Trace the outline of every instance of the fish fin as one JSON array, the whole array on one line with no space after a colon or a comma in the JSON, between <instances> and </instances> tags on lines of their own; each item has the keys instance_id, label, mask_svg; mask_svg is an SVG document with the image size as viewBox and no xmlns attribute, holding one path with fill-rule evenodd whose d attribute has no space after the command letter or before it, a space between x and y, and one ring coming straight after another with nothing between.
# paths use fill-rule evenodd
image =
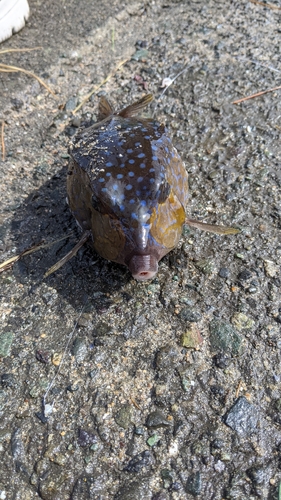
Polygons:
<instances>
[{"instance_id":1,"label":"fish fin","mask_svg":"<svg viewBox=\"0 0 281 500\"><path fill-rule=\"evenodd\" d=\"M98 114L98 120L102 120L110 116L114 113L114 111L107 99L103 96L102 96L99 101Z\"/></svg>"},{"instance_id":2,"label":"fish fin","mask_svg":"<svg viewBox=\"0 0 281 500\"><path fill-rule=\"evenodd\" d=\"M240 232L240 230L236 228L228 227L219 225L215 225L204 223L200 221L193 219L186 218L185 223L190 226L193 227L206 231L221 235L225 235L236 234Z\"/></svg>"},{"instance_id":3,"label":"fish fin","mask_svg":"<svg viewBox=\"0 0 281 500\"><path fill-rule=\"evenodd\" d=\"M84 244L87 241L91 234L91 231L86 231L78 242L73 248L70 252L69 252L61 259L58 262L48 269L49 270L45 273L43 278L45 278L56 271L60 268L73 257L75 256L78 251Z\"/></svg>"},{"instance_id":4,"label":"fish fin","mask_svg":"<svg viewBox=\"0 0 281 500\"><path fill-rule=\"evenodd\" d=\"M134 103L126 107L117 113L116 114L125 118L127 118L133 116L137 114L145 108L153 99L153 95L152 94L148 94L143 97Z\"/></svg>"}]
</instances>

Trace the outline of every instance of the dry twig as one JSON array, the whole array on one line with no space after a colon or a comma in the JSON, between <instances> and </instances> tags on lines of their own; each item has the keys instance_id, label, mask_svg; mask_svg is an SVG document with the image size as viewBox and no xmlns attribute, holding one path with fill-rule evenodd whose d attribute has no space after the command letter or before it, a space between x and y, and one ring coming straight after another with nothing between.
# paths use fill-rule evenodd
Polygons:
<instances>
[{"instance_id":1,"label":"dry twig","mask_svg":"<svg viewBox=\"0 0 281 500\"><path fill-rule=\"evenodd\" d=\"M26 74L34 78L43 86L55 97L56 97L55 93L51 90L49 86L39 77L35 74L25 69L14 66L4 64L0 63L0 72L5 72L9 73L14 72L21 72Z\"/></svg>"},{"instance_id":2,"label":"dry twig","mask_svg":"<svg viewBox=\"0 0 281 500\"><path fill-rule=\"evenodd\" d=\"M129 398L131 399L131 401L136 408L140 410L141 410L141 408L137 403L133 397Z\"/></svg>"},{"instance_id":3,"label":"dry twig","mask_svg":"<svg viewBox=\"0 0 281 500\"><path fill-rule=\"evenodd\" d=\"M85 243L89 238L91 234L91 231L85 231L82 236L81 238L71 251L66 254L66 255L50 268L47 271L44 275L44 279L59 269L67 262L73 257L75 256L78 251Z\"/></svg>"},{"instance_id":4,"label":"dry twig","mask_svg":"<svg viewBox=\"0 0 281 500\"><path fill-rule=\"evenodd\" d=\"M265 7L267 7L274 10L281 10L281 7L277 6L273 4L271 4L257 0L250 0L251 3Z\"/></svg>"},{"instance_id":5,"label":"dry twig","mask_svg":"<svg viewBox=\"0 0 281 500\"><path fill-rule=\"evenodd\" d=\"M278 86L276 87L250 95L232 102L232 104L237 104L253 98L263 95L270 92L276 91L281 89L281 86Z\"/></svg>"},{"instance_id":6,"label":"dry twig","mask_svg":"<svg viewBox=\"0 0 281 500\"><path fill-rule=\"evenodd\" d=\"M13 266L20 258L24 256L35 252L44 248L50 247L54 244L64 240L70 237L73 233L72 232L67 235L50 243L44 244L37 244L25 250L19 254L8 259L2 263L0 265L0 272L3 272L13 267Z\"/></svg>"}]
</instances>

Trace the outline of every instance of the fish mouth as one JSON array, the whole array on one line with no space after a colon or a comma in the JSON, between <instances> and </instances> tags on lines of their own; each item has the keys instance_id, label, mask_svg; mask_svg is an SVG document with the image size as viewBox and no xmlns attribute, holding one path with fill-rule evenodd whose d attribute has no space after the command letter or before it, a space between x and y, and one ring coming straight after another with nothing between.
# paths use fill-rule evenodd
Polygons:
<instances>
[{"instance_id":1,"label":"fish mouth","mask_svg":"<svg viewBox=\"0 0 281 500\"><path fill-rule=\"evenodd\" d=\"M147 254L149 255L134 255L131 259L128 265L130 271L132 275L136 280L140 281L144 281L152 279L157 273L158 269L158 262L157 258L153 255Z\"/></svg>"}]
</instances>

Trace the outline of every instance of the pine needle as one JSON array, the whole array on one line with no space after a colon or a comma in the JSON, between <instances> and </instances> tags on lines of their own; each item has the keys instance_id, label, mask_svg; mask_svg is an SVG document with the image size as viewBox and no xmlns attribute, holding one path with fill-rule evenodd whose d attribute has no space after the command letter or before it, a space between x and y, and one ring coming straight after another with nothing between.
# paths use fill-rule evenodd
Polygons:
<instances>
[{"instance_id":1,"label":"pine needle","mask_svg":"<svg viewBox=\"0 0 281 500\"><path fill-rule=\"evenodd\" d=\"M24 256L35 252L44 248L50 247L51 246L70 237L73 233L74 232L72 232L67 235L63 237L52 242L46 244L44 243L40 243L25 250L19 254L8 259L2 263L0 265L0 272L3 272L13 267L14 264Z\"/></svg>"},{"instance_id":2,"label":"pine needle","mask_svg":"<svg viewBox=\"0 0 281 500\"><path fill-rule=\"evenodd\" d=\"M43 86L55 97L56 97L55 93L51 90L49 86L39 77L35 74L25 69L10 65L5 65L7 64L0 63L0 72L22 72L36 79ZM35 47L33 48L24 48L20 49L16 48L0 50L0 55L8 53L24 52L28 52L36 50L40 50L43 48L41 47Z\"/></svg>"},{"instance_id":3,"label":"pine needle","mask_svg":"<svg viewBox=\"0 0 281 500\"><path fill-rule=\"evenodd\" d=\"M21 72L30 76L34 78L43 86L55 97L57 98L55 94L45 82L39 77L35 74L25 69L14 66L8 65L1 63L0 64L0 72Z\"/></svg>"},{"instance_id":4,"label":"pine needle","mask_svg":"<svg viewBox=\"0 0 281 500\"><path fill-rule=\"evenodd\" d=\"M273 4L271 4L257 0L250 0L251 3L265 7L275 10L281 10L281 7L279 6L277 6Z\"/></svg>"},{"instance_id":5,"label":"pine needle","mask_svg":"<svg viewBox=\"0 0 281 500\"><path fill-rule=\"evenodd\" d=\"M36 50L40 50L43 48L41 47L36 47L32 48L22 48L24 49L12 48L8 49L0 50L0 55L7 53L24 52L28 52Z\"/></svg>"},{"instance_id":6,"label":"pine needle","mask_svg":"<svg viewBox=\"0 0 281 500\"><path fill-rule=\"evenodd\" d=\"M232 104L238 104L245 101L253 98L258 97L267 93L275 91L281 89L281 86L278 86L276 87L250 95L232 102Z\"/></svg>"},{"instance_id":7,"label":"pine needle","mask_svg":"<svg viewBox=\"0 0 281 500\"><path fill-rule=\"evenodd\" d=\"M66 254L66 255L50 268L46 272L43 277L44 279L59 269L67 262L76 255L78 251L85 243L89 238L91 234L91 231L85 231L81 238L71 251Z\"/></svg>"}]
</instances>

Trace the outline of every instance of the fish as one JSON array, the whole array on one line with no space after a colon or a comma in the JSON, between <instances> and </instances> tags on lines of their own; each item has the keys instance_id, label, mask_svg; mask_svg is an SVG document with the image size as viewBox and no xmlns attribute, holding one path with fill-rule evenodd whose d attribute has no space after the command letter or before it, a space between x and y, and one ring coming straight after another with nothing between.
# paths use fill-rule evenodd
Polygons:
<instances>
[{"instance_id":1,"label":"fish","mask_svg":"<svg viewBox=\"0 0 281 500\"><path fill-rule=\"evenodd\" d=\"M71 211L83 233L82 237L73 250L47 272L45 277L56 270L74 255L85 242L90 240L95 251L103 258L126 266L135 280L142 281L153 279L157 275L159 261L168 253L176 247L180 239L184 224L219 234L236 234L238 229L207 224L187 217L186 210L189 194L187 170L164 125L156 120L139 116L140 112L154 99L150 93L119 111L115 111L105 97L100 97L97 123L78 131L69 148L70 157L67 180L67 200Z\"/></svg>"}]
</instances>

